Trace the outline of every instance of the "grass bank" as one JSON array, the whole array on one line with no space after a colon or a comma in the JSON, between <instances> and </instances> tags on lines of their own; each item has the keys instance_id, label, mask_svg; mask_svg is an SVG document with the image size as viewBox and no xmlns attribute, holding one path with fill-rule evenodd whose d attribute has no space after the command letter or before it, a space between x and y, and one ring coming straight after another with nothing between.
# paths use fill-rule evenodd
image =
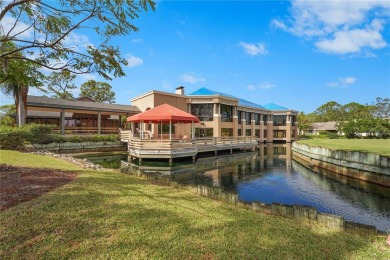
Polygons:
<instances>
[{"instance_id":1,"label":"grass bank","mask_svg":"<svg viewBox=\"0 0 390 260\"><path fill-rule=\"evenodd\" d=\"M374 153L390 157L390 139L310 139L306 140L301 140L297 142L305 144L312 146L316 146L323 147L335 150L354 151L358 151Z\"/></svg>"},{"instance_id":2,"label":"grass bank","mask_svg":"<svg viewBox=\"0 0 390 260\"><path fill-rule=\"evenodd\" d=\"M294 259L298 258L313 259L387 259L390 254L390 248L386 246L384 238L364 237L343 232L332 232L323 228L306 224L301 224L293 220L265 215L201 197L188 192L151 184L145 180L115 172L101 172L85 170L58 159L9 151L0 151L0 162L18 166L43 167L72 170L78 173L76 180L56 190L30 201L0 212L0 259L19 258L47 258L120 259L126 258L135 259L151 258L188 259L240 259Z\"/></svg>"}]
</instances>

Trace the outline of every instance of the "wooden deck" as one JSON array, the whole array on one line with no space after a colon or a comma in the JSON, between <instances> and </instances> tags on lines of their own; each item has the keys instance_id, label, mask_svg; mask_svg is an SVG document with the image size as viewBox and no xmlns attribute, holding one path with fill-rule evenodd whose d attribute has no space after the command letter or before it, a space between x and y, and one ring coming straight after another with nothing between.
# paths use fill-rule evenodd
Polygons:
<instances>
[{"instance_id":1,"label":"wooden deck","mask_svg":"<svg viewBox=\"0 0 390 260\"><path fill-rule=\"evenodd\" d=\"M194 159L199 153L210 152L214 152L217 156L218 151L238 149L254 149L258 144L258 138L254 137L225 137L203 138L197 138L193 139L189 138L181 139L141 139L137 137L132 137L131 131L121 131L121 140L128 143L128 149L129 157L144 158L157 158L168 159L188 157L192 157Z\"/></svg>"}]
</instances>

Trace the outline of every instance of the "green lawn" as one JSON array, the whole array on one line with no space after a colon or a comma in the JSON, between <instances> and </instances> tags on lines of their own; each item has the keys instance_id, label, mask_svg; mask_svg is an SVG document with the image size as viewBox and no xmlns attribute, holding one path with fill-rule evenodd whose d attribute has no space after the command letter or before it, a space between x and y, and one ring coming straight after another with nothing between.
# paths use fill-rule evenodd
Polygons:
<instances>
[{"instance_id":1,"label":"green lawn","mask_svg":"<svg viewBox=\"0 0 390 260\"><path fill-rule=\"evenodd\" d=\"M356 151L361 151L374 153L379 154L390 157L390 139L310 139L308 140L300 140L299 143L308 144L306 145L324 147L335 150Z\"/></svg>"},{"instance_id":2,"label":"green lawn","mask_svg":"<svg viewBox=\"0 0 390 260\"><path fill-rule=\"evenodd\" d=\"M103 172L84 170L58 159L9 151L0 151L0 163L36 167L45 167L76 170L79 174L75 181L33 200L0 212L0 259L20 258L27 259L75 258L84 259L142 259L146 258L183 259L298 259L388 259L390 255L390 247L386 246L384 237L364 237L343 232L334 232L315 226L300 223L294 220L264 215L223 203L198 196L189 192L152 184L143 179L115 172Z\"/></svg>"}]
</instances>

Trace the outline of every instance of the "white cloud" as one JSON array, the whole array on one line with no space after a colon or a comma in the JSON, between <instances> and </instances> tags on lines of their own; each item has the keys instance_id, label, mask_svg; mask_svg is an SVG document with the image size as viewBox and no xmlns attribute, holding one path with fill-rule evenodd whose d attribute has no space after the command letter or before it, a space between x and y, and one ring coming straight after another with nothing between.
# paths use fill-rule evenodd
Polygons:
<instances>
[{"instance_id":1,"label":"white cloud","mask_svg":"<svg viewBox=\"0 0 390 260\"><path fill-rule=\"evenodd\" d=\"M357 79L358 78L352 77L345 77L343 78L339 78L338 81L333 82L329 82L327 85L327 86L332 87L348 87L356 83Z\"/></svg>"},{"instance_id":2,"label":"white cloud","mask_svg":"<svg viewBox=\"0 0 390 260\"><path fill-rule=\"evenodd\" d=\"M78 78L79 79L83 81L84 82L90 80L97 80L97 75L95 74L88 73L86 74L81 74L77 76Z\"/></svg>"},{"instance_id":3,"label":"white cloud","mask_svg":"<svg viewBox=\"0 0 390 260\"><path fill-rule=\"evenodd\" d=\"M138 38L136 39L134 39L130 42L135 43L141 43L144 41L142 39Z\"/></svg>"},{"instance_id":4,"label":"white cloud","mask_svg":"<svg viewBox=\"0 0 390 260\"><path fill-rule=\"evenodd\" d=\"M269 89L274 88L277 86L273 83L267 82L262 82L256 85L251 84L247 86L247 89L251 91L253 91L257 89Z\"/></svg>"},{"instance_id":5,"label":"white cloud","mask_svg":"<svg viewBox=\"0 0 390 260\"><path fill-rule=\"evenodd\" d=\"M20 21L16 21L15 17L5 16L2 20L0 25L0 29L1 33L5 35L9 33L10 32L9 36L18 35L17 37L21 39L26 39L30 40L33 36L33 30L26 24Z\"/></svg>"},{"instance_id":6,"label":"white cloud","mask_svg":"<svg viewBox=\"0 0 390 260\"><path fill-rule=\"evenodd\" d=\"M66 37L65 37L63 41L64 45L75 50L80 50L80 46L82 49L86 49L87 47L92 45L87 36L82 34L78 34L74 32L72 32Z\"/></svg>"},{"instance_id":7,"label":"white cloud","mask_svg":"<svg viewBox=\"0 0 390 260\"><path fill-rule=\"evenodd\" d=\"M346 77L344 78L340 78L340 82L345 85L349 85L354 84L357 80L356 78L352 77Z\"/></svg>"},{"instance_id":8,"label":"white cloud","mask_svg":"<svg viewBox=\"0 0 390 260\"><path fill-rule=\"evenodd\" d=\"M259 84L259 88L262 89L268 89L275 88L276 86L275 84L267 82L263 82Z\"/></svg>"},{"instance_id":9,"label":"white cloud","mask_svg":"<svg viewBox=\"0 0 390 260\"><path fill-rule=\"evenodd\" d=\"M253 91L256 89L254 85L248 85L247 88L248 90Z\"/></svg>"},{"instance_id":10,"label":"white cloud","mask_svg":"<svg viewBox=\"0 0 390 260\"><path fill-rule=\"evenodd\" d=\"M181 74L180 78L182 81L190 83L205 82L205 78L195 75L192 73L187 73L182 75Z\"/></svg>"},{"instance_id":11,"label":"white cloud","mask_svg":"<svg viewBox=\"0 0 390 260\"><path fill-rule=\"evenodd\" d=\"M372 27L371 28L361 29L355 29L347 31L339 31L335 33L331 39L327 39L319 40L315 45L321 50L325 52L343 54L360 52L363 48L368 47L374 49L379 49L387 46L387 44L382 37L381 33L377 31Z\"/></svg>"},{"instance_id":12,"label":"white cloud","mask_svg":"<svg viewBox=\"0 0 390 260\"><path fill-rule=\"evenodd\" d=\"M269 52L266 49L265 44L263 43L253 43L239 42L239 45L244 48L244 51L251 56L265 55Z\"/></svg>"},{"instance_id":13,"label":"white cloud","mask_svg":"<svg viewBox=\"0 0 390 260\"><path fill-rule=\"evenodd\" d=\"M321 1L294 0L292 3L290 19L283 21L279 19L274 19L270 25L306 39L315 41L315 46L321 51L328 53L338 54L365 53L372 49L378 49L386 47L388 43L382 38L382 33L390 15L390 1L382 0L362 1L364 0L350 1L341 0Z\"/></svg>"},{"instance_id":14,"label":"white cloud","mask_svg":"<svg viewBox=\"0 0 390 260\"><path fill-rule=\"evenodd\" d=\"M134 67L139 66L143 64L143 60L141 58L134 56L130 53L126 55L126 59L128 63L127 67Z\"/></svg>"}]
</instances>

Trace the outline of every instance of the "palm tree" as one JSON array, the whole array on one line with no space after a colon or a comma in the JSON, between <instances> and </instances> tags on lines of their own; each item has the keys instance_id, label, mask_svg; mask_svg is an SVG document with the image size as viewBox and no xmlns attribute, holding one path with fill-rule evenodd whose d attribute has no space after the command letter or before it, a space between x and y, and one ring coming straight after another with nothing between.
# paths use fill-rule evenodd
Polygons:
<instances>
[{"instance_id":1,"label":"palm tree","mask_svg":"<svg viewBox=\"0 0 390 260\"><path fill-rule=\"evenodd\" d=\"M25 124L26 116L27 105L27 101L28 87L26 86L21 86L17 84L10 82L8 83L2 83L1 82L0 87L3 93L10 96L12 95L15 101L16 109L17 110L16 123L19 127Z\"/></svg>"},{"instance_id":2,"label":"palm tree","mask_svg":"<svg viewBox=\"0 0 390 260\"><path fill-rule=\"evenodd\" d=\"M15 59L9 60L0 60L0 88L3 93L7 95L12 95L15 101L17 112L17 118L16 116L17 125L20 126L24 125L26 120L27 100L27 96L29 87L36 87L41 89L44 76L41 72L38 71L38 66L31 62L20 59L21 53L15 54ZM16 47L12 44L8 44L8 46L0 46L0 52L5 51L9 49Z\"/></svg>"}]
</instances>

